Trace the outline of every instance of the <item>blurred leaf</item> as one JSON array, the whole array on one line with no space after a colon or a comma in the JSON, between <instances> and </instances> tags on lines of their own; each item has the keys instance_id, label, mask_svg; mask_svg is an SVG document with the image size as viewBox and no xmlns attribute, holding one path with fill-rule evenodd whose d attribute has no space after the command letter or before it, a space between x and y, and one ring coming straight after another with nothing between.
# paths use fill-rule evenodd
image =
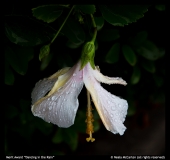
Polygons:
<instances>
[{"instance_id":1,"label":"blurred leaf","mask_svg":"<svg viewBox=\"0 0 170 160\"><path fill-rule=\"evenodd\" d=\"M54 36L56 32L56 31L46 24L40 23L26 16L5 16L5 33L9 40L14 43L23 46L35 46L46 42L51 40Z\"/></svg>"},{"instance_id":2,"label":"blurred leaf","mask_svg":"<svg viewBox=\"0 0 170 160\"><path fill-rule=\"evenodd\" d=\"M77 147L78 143L78 135L76 131L76 130L73 129L73 127L68 127L70 128L64 129L64 141L68 144L72 151L75 151Z\"/></svg>"},{"instance_id":3,"label":"blurred leaf","mask_svg":"<svg viewBox=\"0 0 170 160\"><path fill-rule=\"evenodd\" d=\"M80 44L84 43L85 39L85 33L80 24L76 21L70 17L69 17L62 29L61 32L71 41L77 45L82 45Z\"/></svg>"},{"instance_id":4,"label":"blurred leaf","mask_svg":"<svg viewBox=\"0 0 170 160\"><path fill-rule=\"evenodd\" d=\"M90 14L94 14L94 13L96 10L95 5L76 5L75 8L80 9L83 13Z\"/></svg>"},{"instance_id":5,"label":"blurred leaf","mask_svg":"<svg viewBox=\"0 0 170 160\"><path fill-rule=\"evenodd\" d=\"M80 44L76 44L69 40L66 42L66 45L68 48L75 49L80 47L82 45Z\"/></svg>"},{"instance_id":6,"label":"blurred leaf","mask_svg":"<svg viewBox=\"0 0 170 160\"><path fill-rule=\"evenodd\" d=\"M145 60L146 61L142 61L141 63L144 69L151 73L154 73L156 70L155 66L153 61Z\"/></svg>"},{"instance_id":7,"label":"blurred leaf","mask_svg":"<svg viewBox=\"0 0 170 160\"><path fill-rule=\"evenodd\" d=\"M58 143L62 142L64 138L63 135L62 128L58 128L55 134L52 139L53 144L54 143Z\"/></svg>"},{"instance_id":8,"label":"blurred leaf","mask_svg":"<svg viewBox=\"0 0 170 160\"><path fill-rule=\"evenodd\" d=\"M13 51L10 47L6 47L5 50L5 55L9 63L16 72L22 75L24 75L25 74L23 70L22 65L19 58L16 54L14 51L13 53Z\"/></svg>"},{"instance_id":9,"label":"blurred leaf","mask_svg":"<svg viewBox=\"0 0 170 160\"><path fill-rule=\"evenodd\" d=\"M42 71L47 68L47 67L52 59L53 55L51 52L50 54L49 54L41 60L40 70Z\"/></svg>"},{"instance_id":10,"label":"blurred leaf","mask_svg":"<svg viewBox=\"0 0 170 160\"><path fill-rule=\"evenodd\" d=\"M148 40L146 40L143 44L143 45L137 48L136 49L137 53L144 57L145 58L149 60L153 60L152 61L156 60L162 56L161 52L159 50L156 45L152 42Z\"/></svg>"},{"instance_id":11,"label":"blurred leaf","mask_svg":"<svg viewBox=\"0 0 170 160\"><path fill-rule=\"evenodd\" d=\"M57 5L52 4L54 5L47 5L39 6L35 8L32 9L33 16L40 20L44 20L42 21L49 23L53 22L62 14L63 10L62 8L64 7Z\"/></svg>"},{"instance_id":12,"label":"blurred leaf","mask_svg":"<svg viewBox=\"0 0 170 160\"><path fill-rule=\"evenodd\" d=\"M135 22L139 19L143 17L145 12L147 11L147 7L149 6L141 5L100 5L100 10L104 19L109 23L115 26L123 26L133 22Z\"/></svg>"},{"instance_id":13,"label":"blurred leaf","mask_svg":"<svg viewBox=\"0 0 170 160\"><path fill-rule=\"evenodd\" d=\"M136 56L134 52L130 46L128 45L123 45L122 50L124 56L127 62L132 66L134 66L136 64L137 60Z\"/></svg>"},{"instance_id":14,"label":"blurred leaf","mask_svg":"<svg viewBox=\"0 0 170 160\"><path fill-rule=\"evenodd\" d=\"M5 75L4 80L5 84L9 85L13 85L14 83L15 78L13 73L11 69L10 70L10 66L6 58L5 59Z\"/></svg>"},{"instance_id":15,"label":"blurred leaf","mask_svg":"<svg viewBox=\"0 0 170 160\"><path fill-rule=\"evenodd\" d=\"M39 59L40 61L50 53L50 44L46 45L43 45L45 46L41 47L39 55Z\"/></svg>"},{"instance_id":16,"label":"blurred leaf","mask_svg":"<svg viewBox=\"0 0 170 160\"><path fill-rule=\"evenodd\" d=\"M148 36L148 35L147 31L142 31L138 33L137 33L135 37L134 35L133 39L131 36L129 40L132 45L141 45L145 40L146 42L146 40Z\"/></svg>"},{"instance_id":17,"label":"blurred leaf","mask_svg":"<svg viewBox=\"0 0 170 160\"><path fill-rule=\"evenodd\" d=\"M11 48L9 46L5 48L5 55L7 60L14 70L18 73L22 75L24 75L27 71L28 67L28 63L33 57L34 52L33 48L27 47L18 47L18 46Z\"/></svg>"},{"instance_id":18,"label":"blurred leaf","mask_svg":"<svg viewBox=\"0 0 170 160\"><path fill-rule=\"evenodd\" d=\"M127 116L132 116L136 113L136 109L133 97L132 99L130 99L128 100L128 104L129 108L128 106L128 111Z\"/></svg>"},{"instance_id":19,"label":"blurred leaf","mask_svg":"<svg viewBox=\"0 0 170 160\"><path fill-rule=\"evenodd\" d=\"M165 11L165 5L155 5L155 8L160 11Z\"/></svg>"},{"instance_id":20,"label":"blurred leaf","mask_svg":"<svg viewBox=\"0 0 170 160\"><path fill-rule=\"evenodd\" d=\"M37 122L36 128L38 128L44 135L48 135L52 132L53 128L53 124L49 123L46 122L40 119L38 120L40 120L38 124Z\"/></svg>"},{"instance_id":21,"label":"blurred leaf","mask_svg":"<svg viewBox=\"0 0 170 160\"><path fill-rule=\"evenodd\" d=\"M15 107L12 105L7 105L5 109L6 117L9 119L11 119L15 117L19 114L19 110Z\"/></svg>"},{"instance_id":22,"label":"blurred leaf","mask_svg":"<svg viewBox=\"0 0 170 160\"><path fill-rule=\"evenodd\" d=\"M102 31L98 33L100 34L98 35L100 40L103 41L112 41L117 39L121 36L119 36L119 31L116 29L106 29L104 30L100 30Z\"/></svg>"},{"instance_id":23,"label":"blurred leaf","mask_svg":"<svg viewBox=\"0 0 170 160\"><path fill-rule=\"evenodd\" d=\"M105 60L107 63L111 63L112 64L117 62L119 58L120 46L120 44L119 43L115 43L111 48L107 54L105 58Z\"/></svg>"},{"instance_id":24,"label":"blurred leaf","mask_svg":"<svg viewBox=\"0 0 170 160\"><path fill-rule=\"evenodd\" d=\"M154 73L153 77L155 81L155 83L157 87L161 87L162 86L164 82L163 78L159 75L155 75Z\"/></svg>"},{"instance_id":25,"label":"blurred leaf","mask_svg":"<svg viewBox=\"0 0 170 160\"><path fill-rule=\"evenodd\" d=\"M130 82L131 80L131 84L137 84L139 81L141 77L141 73L139 68L135 66L133 69L133 73L132 74Z\"/></svg>"},{"instance_id":26,"label":"blurred leaf","mask_svg":"<svg viewBox=\"0 0 170 160\"><path fill-rule=\"evenodd\" d=\"M104 21L103 17L94 17L94 18L97 28L98 32L104 25Z\"/></svg>"},{"instance_id":27,"label":"blurred leaf","mask_svg":"<svg viewBox=\"0 0 170 160\"><path fill-rule=\"evenodd\" d=\"M65 53L61 54L58 55L56 60L59 67L61 68L73 66L74 64L72 57L69 55L71 54Z\"/></svg>"}]
</instances>

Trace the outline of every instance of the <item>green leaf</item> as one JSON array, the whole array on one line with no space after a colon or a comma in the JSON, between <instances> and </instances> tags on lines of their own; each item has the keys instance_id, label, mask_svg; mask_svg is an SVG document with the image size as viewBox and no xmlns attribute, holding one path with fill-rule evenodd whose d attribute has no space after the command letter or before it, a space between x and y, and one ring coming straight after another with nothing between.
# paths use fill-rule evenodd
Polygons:
<instances>
[{"instance_id":1,"label":"green leaf","mask_svg":"<svg viewBox=\"0 0 170 160\"><path fill-rule=\"evenodd\" d=\"M136 49L137 53L145 58L149 60L153 60L152 61L156 60L162 56L162 54L154 43L148 40L146 40L143 44L143 45L137 48Z\"/></svg>"},{"instance_id":2,"label":"green leaf","mask_svg":"<svg viewBox=\"0 0 170 160\"><path fill-rule=\"evenodd\" d=\"M165 5L155 5L155 8L160 11L164 11L165 9Z\"/></svg>"},{"instance_id":3,"label":"green leaf","mask_svg":"<svg viewBox=\"0 0 170 160\"><path fill-rule=\"evenodd\" d=\"M73 127L69 127L71 128L63 129L64 131L63 135L64 133L64 141L68 144L72 151L75 151L78 145L78 135L76 131L76 129L75 131Z\"/></svg>"},{"instance_id":4,"label":"green leaf","mask_svg":"<svg viewBox=\"0 0 170 160\"><path fill-rule=\"evenodd\" d=\"M95 22L97 27L97 31L101 30L101 29L104 25L104 21L103 17L94 17Z\"/></svg>"},{"instance_id":5,"label":"green leaf","mask_svg":"<svg viewBox=\"0 0 170 160\"><path fill-rule=\"evenodd\" d=\"M10 66L6 58L5 59L5 77L4 78L5 84L9 85L13 85L14 83L15 78L13 73L11 69L10 70Z\"/></svg>"},{"instance_id":6,"label":"green leaf","mask_svg":"<svg viewBox=\"0 0 170 160\"><path fill-rule=\"evenodd\" d=\"M66 42L66 45L68 48L75 49L80 47L82 45L80 44L76 44L69 40Z\"/></svg>"},{"instance_id":7,"label":"green leaf","mask_svg":"<svg viewBox=\"0 0 170 160\"><path fill-rule=\"evenodd\" d=\"M115 26L123 26L133 22L135 22L139 19L143 17L145 12L147 11L147 7L149 6L141 5L100 5L100 10L104 19L109 23Z\"/></svg>"},{"instance_id":8,"label":"green leaf","mask_svg":"<svg viewBox=\"0 0 170 160\"><path fill-rule=\"evenodd\" d=\"M139 68L138 67L134 67L133 70L132 76L131 77L131 81L130 79L131 83L132 85L133 83L133 85L138 83L141 77L141 73Z\"/></svg>"},{"instance_id":9,"label":"green leaf","mask_svg":"<svg viewBox=\"0 0 170 160\"><path fill-rule=\"evenodd\" d=\"M96 10L95 5L76 5L75 7L76 9L80 9L83 13L90 14L94 14L94 13Z\"/></svg>"},{"instance_id":10,"label":"green leaf","mask_svg":"<svg viewBox=\"0 0 170 160\"><path fill-rule=\"evenodd\" d=\"M131 37L130 36L129 42L133 45L135 46L140 45L147 40L148 35L147 31L140 31L140 32L135 35L137 36Z\"/></svg>"},{"instance_id":11,"label":"green leaf","mask_svg":"<svg viewBox=\"0 0 170 160\"><path fill-rule=\"evenodd\" d=\"M104 30L100 30L102 31L98 33L100 34L98 35L100 40L103 41L112 41L118 39L120 37L119 32L117 29L106 29Z\"/></svg>"},{"instance_id":12,"label":"green leaf","mask_svg":"<svg viewBox=\"0 0 170 160\"><path fill-rule=\"evenodd\" d=\"M156 70L155 65L153 61L146 60L141 62L144 69L151 73L155 73Z\"/></svg>"},{"instance_id":13,"label":"green leaf","mask_svg":"<svg viewBox=\"0 0 170 160\"><path fill-rule=\"evenodd\" d=\"M70 17L69 17L62 29L61 32L71 41L77 45L82 45L80 44L84 43L85 39L85 33L80 24L76 21Z\"/></svg>"},{"instance_id":14,"label":"green leaf","mask_svg":"<svg viewBox=\"0 0 170 160\"><path fill-rule=\"evenodd\" d=\"M35 8L32 9L33 16L40 20L44 20L42 21L49 23L53 22L62 14L63 10L61 6L57 5L42 5L44 6L39 6Z\"/></svg>"},{"instance_id":15,"label":"green leaf","mask_svg":"<svg viewBox=\"0 0 170 160\"><path fill-rule=\"evenodd\" d=\"M46 45L43 45L45 46L41 47L39 55L39 59L40 61L50 53L50 44Z\"/></svg>"},{"instance_id":16,"label":"green leaf","mask_svg":"<svg viewBox=\"0 0 170 160\"><path fill-rule=\"evenodd\" d=\"M120 44L119 43L115 43L111 48L107 54L105 58L105 62L110 63L112 64L117 62L119 58L120 46Z\"/></svg>"},{"instance_id":17,"label":"green leaf","mask_svg":"<svg viewBox=\"0 0 170 160\"><path fill-rule=\"evenodd\" d=\"M16 72L22 75L24 75L24 73L21 62L20 62L19 58L13 50L9 47L8 47L6 48L5 49L5 55L9 63Z\"/></svg>"},{"instance_id":18,"label":"green leaf","mask_svg":"<svg viewBox=\"0 0 170 160\"><path fill-rule=\"evenodd\" d=\"M62 142L64 138L63 135L63 129L62 128L58 128L55 134L52 139L53 144L54 143L58 143Z\"/></svg>"},{"instance_id":19,"label":"green leaf","mask_svg":"<svg viewBox=\"0 0 170 160\"><path fill-rule=\"evenodd\" d=\"M131 47L128 45L123 45L122 50L124 56L127 62L132 66L134 66L136 63L137 59L135 54Z\"/></svg>"},{"instance_id":20,"label":"green leaf","mask_svg":"<svg viewBox=\"0 0 170 160\"><path fill-rule=\"evenodd\" d=\"M136 113L136 109L133 97L132 99L129 99L128 102L129 107L128 110L127 116L132 116Z\"/></svg>"},{"instance_id":21,"label":"green leaf","mask_svg":"<svg viewBox=\"0 0 170 160\"><path fill-rule=\"evenodd\" d=\"M26 16L5 16L5 33L9 40L14 43L23 46L34 46L50 41L54 36L56 32L56 31L46 24L45 26L43 23L41 23L36 21Z\"/></svg>"},{"instance_id":22,"label":"green leaf","mask_svg":"<svg viewBox=\"0 0 170 160\"><path fill-rule=\"evenodd\" d=\"M49 54L41 60L40 70L42 71L47 68L47 67L52 59L53 55L51 52L50 54Z\"/></svg>"},{"instance_id":23,"label":"green leaf","mask_svg":"<svg viewBox=\"0 0 170 160\"><path fill-rule=\"evenodd\" d=\"M33 57L33 52L34 52L33 48L27 47L18 47L18 46L11 48L9 46L5 48L5 55L7 60L14 70L18 73L22 75L24 75L27 71L28 67L28 63Z\"/></svg>"}]
</instances>

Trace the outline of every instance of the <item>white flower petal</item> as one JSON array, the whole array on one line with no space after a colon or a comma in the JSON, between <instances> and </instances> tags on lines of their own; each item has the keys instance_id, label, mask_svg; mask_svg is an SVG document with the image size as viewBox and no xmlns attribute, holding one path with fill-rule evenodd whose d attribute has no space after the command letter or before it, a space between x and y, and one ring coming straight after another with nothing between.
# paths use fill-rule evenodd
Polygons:
<instances>
[{"instance_id":1,"label":"white flower petal","mask_svg":"<svg viewBox=\"0 0 170 160\"><path fill-rule=\"evenodd\" d=\"M65 73L69 70L69 67L65 67L67 68L64 68L60 70L48 78L46 78L37 82L31 94L32 101L32 105L33 104L41 98L44 97L47 92L51 90L52 86L53 87L59 76Z\"/></svg>"},{"instance_id":2,"label":"white flower petal","mask_svg":"<svg viewBox=\"0 0 170 160\"><path fill-rule=\"evenodd\" d=\"M93 101L100 116L104 125L105 125L106 129L110 131L115 134L118 133L122 136L126 128L123 123L125 119L127 112L128 105L126 100L125 100L113 95L104 89L100 84L95 78L93 74L93 71L90 65L88 64L84 67L83 72L83 76L84 82L86 87L90 93L92 97Z\"/></svg>"},{"instance_id":3,"label":"white flower petal","mask_svg":"<svg viewBox=\"0 0 170 160\"><path fill-rule=\"evenodd\" d=\"M122 78L116 77L111 77L105 76L101 73L100 72L98 68L97 69L97 66L95 70L92 70L94 77L100 82L108 84L119 84L126 85L127 84L126 81L125 82Z\"/></svg>"},{"instance_id":4,"label":"white flower petal","mask_svg":"<svg viewBox=\"0 0 170 160\"><path fill-rule=\"evenodd\" d=\"M61 87L57 90L54 90L54 92L49 94L45 97L41 99L32 106L32 111L34 115L39 117L43 119L48 122L50 122L64 128L70 127L74 122L79 103L77 98L82 89L84 83L83 82L82 74L83 70L79 71L80 67L80 63L78 63L73 67L68 71L68 72L61 76L60 76L58 80L58 84L61 84L60 80L61 81L65 81L66 83Z\"/></svg>"}]
</instances>

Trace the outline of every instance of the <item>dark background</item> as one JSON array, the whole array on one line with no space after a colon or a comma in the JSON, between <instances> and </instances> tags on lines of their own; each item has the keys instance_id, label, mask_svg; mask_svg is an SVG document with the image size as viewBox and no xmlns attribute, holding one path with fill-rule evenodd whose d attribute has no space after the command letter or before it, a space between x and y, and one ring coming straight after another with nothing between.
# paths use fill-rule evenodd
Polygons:
<instances>
[{"instance_id":1,"label":"dark background","mask_svg":"<svg viewBox=\"0 0 170 160\"><path fill-rule=\"evenodd\" d=\"M133 93L130 99L133 103L133 107L131 107L132 114L128 114L124 124L127 128L123 136L113 134L105 129L97 114L94 105L93 108L97 118L98 126L97 130L93 135L96 141L92 143L85 142L88 135L84 132L75 131L78 137L76 141L77 145L73 150L70 143L65 141L71 141L72 137L63 137L66 139L55 143L52 140L54 136L58 131L58 127L51 124L48 124L42 120L32 115L31 110L31 92L36 82L55 73L58 69L62 68L62 64L66 60L66 65L71 66L79 59L81 51L81 47L76 49L71 49L65 46L67 39L66 37L59 37L51 47L51 51L54 52L53 57L47 68L40 72L40 67L41 63L38 59L39 51L41 45L34 47L34 58L29 62L28 71L24 76L18 74L14 72L15 80L14 85L5 85L5 95L8 99L5 110L5 155L69 155L67 154L75 155L165 155L165 112L164 83L159 87L155 85L152 76L153 74L141 69L142 75L138 84L134 85L128 83L131 76L133 68L126 61L121 53L121 55L118 63L113 64L109 64L103 61L103 58L115 42L103 42L98 39L98 47L95 58L95 64L99 66L102 73L105 75L112 77L122 77L128 84L126 87L118 85L108 85L102 84L103 87L113 94L114 94L128 100L129 91L133 92ZM165 11L158 11L153 4L142 18L136 22L124 27L114 27L119 29L120 37L119 41L122 45L127 42L129 37L134 35L140 31L146 30L148 34L148 39L155 43L158 47L165 48L165 34L166 36L165 25ZM12 3L6 9L5 16L12 13L33 16L30 9L46 3L41 2L36 4L31 4L23 3L22 4ZM165 56L155 61L158 76L159 75L165 81L165 75L161 72L165 73ZM79 97L79 107L78 112L84 113L85 117L86 99L86 91L84 87ZM103 28L111 28L111 24L105 23ZM9 45L15 45L7 39L6 42ZM53 24L53 27L57 30L57 24ZM71 60L67 59L67 55L71 56ZM64 129L66 133L71 131L70 130ZM85 118L81 125L84 126ZM101 13L96 12L96 15ZM9 108L13 106L14 109Z\"/></svg>"}]
</instances>

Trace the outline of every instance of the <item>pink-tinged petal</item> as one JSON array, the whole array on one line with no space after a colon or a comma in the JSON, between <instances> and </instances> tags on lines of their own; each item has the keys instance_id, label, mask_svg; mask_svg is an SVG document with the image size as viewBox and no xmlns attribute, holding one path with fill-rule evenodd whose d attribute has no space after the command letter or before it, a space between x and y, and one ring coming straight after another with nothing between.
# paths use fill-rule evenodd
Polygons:
<instances>
[{"instance_id":1,"label":"pink-tinged petal","mask_svg":"<svg viewBox=\"0 0 170 160\"><path fill-rule=\"evenodd\" d=\"M69 67L65 67L67 68L64 68L60 70L51 76L47 78L43 78L45 79L38 81L40 82L37 82L31 94L32 101L32 105L33 104L41 98L45 96L45 93L46 95L48 91L49 92L52 88L60 75L65 74L69 69Z\"/></svg>"},{"instance_id":2,"label":"pink-tinged petal","mask_svg":"<svg viewBox=\"0 0 170 160\"><path fill-rule=\"evenodd\" d=\"M92 97L93 101L100 116L104 125L105 125L106 129L110 131L115 134L118 133L121 135L123 135L126 128L123 123L125 119L127 112L128 106L127 101L116 96L112 94L105 90L95 78L93 74L94 73L90 65L88 64L84 67L83 72L83 79L86 87L90 93Z\"/></svg>"},{"instance_id":3,"label":"pink-tinged petal","mask_svg":"<svg viewBox=\"0 0 170 160\"><path fill-rule=\"evenodd\" d=\"M127 84L126 81L125 82L122 78L116 77L111 77L105 76L101 73L100 72L97 68L94 70L92 70L93 74L95 78L96 79L100 82L108 84L119 84L126 85Z\"/></svg>"},{"instance_id":4,"label":"pink-tinged petal","mask_svg":"<svg viewBox=\"0 0 170 160\"><path fill-rule=\"evenodd\" d=\"M59 81L63 81L66 83L57 90L54 90L54 92L52 92L45 97L42 98L38 101L32 106L32 111L34 115L39 117L43 119L48 122L50 122L64 128L70 127L74 122L79 103L77 98L82 89L84 82L83 84L82 70L80 71L80 64L79 62L74 66L66 73L58 78L58 84L63 84Z\"/></svg>"}]
</instances>

